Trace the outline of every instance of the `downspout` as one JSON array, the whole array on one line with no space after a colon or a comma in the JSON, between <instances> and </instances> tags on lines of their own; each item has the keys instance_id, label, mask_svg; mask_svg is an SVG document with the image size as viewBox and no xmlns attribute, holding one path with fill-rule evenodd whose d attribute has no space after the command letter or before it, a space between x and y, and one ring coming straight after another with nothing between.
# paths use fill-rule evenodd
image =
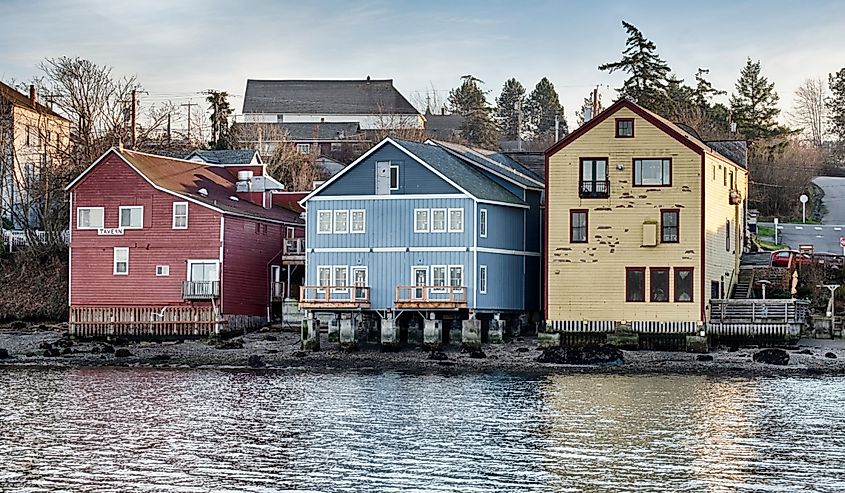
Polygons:
<instances>
[{"instance_id":1,"label":"downspout","mask_svg":"<svg viewBox=\"0 0 845 493\"><path fill-rule=\"evenodd\" d=\"M224 264L224 254L225 238L224 234L225 230L225 218L221 213L220 220L220 233L219 240L220 238L219 257L219 268L220 298L220 318L223 318L224 306Z\"/></svg>"},{"instance_id":2,"label":"downspout","mask_svg":"<svg viewBox=\"0 0 845 493\"><path fill-rule=\"evenodd\" d=\"M473 231L472 229L473 238L473 304L472 302L473 311L477 310L477 290L478 264L477 260L478 252L478 203L477 198L473 198ZM489 230L489 223L488 228Z\"/></svg>"}]
</instances>

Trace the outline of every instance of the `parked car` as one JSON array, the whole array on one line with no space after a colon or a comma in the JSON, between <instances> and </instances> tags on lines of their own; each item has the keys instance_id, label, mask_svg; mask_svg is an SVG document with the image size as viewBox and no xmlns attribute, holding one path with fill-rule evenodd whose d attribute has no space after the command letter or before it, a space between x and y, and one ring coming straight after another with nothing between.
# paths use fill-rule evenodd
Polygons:
<instances>
[{"instance_id":1,"label":"parked car","mask_svg":"<svg viewBox=\"0 0 845 493\"><path fill-rule=\"evenodd\" d=\"M788 267L791 261L797 264L807 264L811 263L824 264L828 263L831 264L841 263L842 259L841 255L830 253L810 253L793 250L781 250L772 252L771 257L771 266L776 267Z\"/></svg>"}]
</instances>

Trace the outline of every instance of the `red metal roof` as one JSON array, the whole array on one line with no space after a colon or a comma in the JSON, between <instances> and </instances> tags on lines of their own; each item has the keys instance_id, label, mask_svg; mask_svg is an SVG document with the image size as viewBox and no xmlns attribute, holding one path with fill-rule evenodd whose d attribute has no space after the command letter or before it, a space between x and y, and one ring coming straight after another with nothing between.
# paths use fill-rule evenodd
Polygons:
<instances>
[{"instance_id":1,"label":"red metal roof","mask_svg":"<svg viewBox=\"0 0 845 493\"><path fill-rule=\"evenodd\" d=\"M304 208L298 203L307 196L309 192L283 192L281 193L276 193L272 194L274 206L282 207L295 212L298 214L304 211Z\"/></svg>"}]
</instances>

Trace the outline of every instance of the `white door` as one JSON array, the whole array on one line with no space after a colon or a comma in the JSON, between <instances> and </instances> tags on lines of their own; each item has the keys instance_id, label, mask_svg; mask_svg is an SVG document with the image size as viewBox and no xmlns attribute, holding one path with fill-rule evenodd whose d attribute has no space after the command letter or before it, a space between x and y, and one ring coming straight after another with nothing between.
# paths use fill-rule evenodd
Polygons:
<instances>
[{"instance_id":1,"label":"white door","mask_svg":"<svg viewBox=\"0 0 845 493\"><path fill-rule=\"evenodd\" d=\"M366 299L367 295L365 288L368 286L367 271L367 267L352 267L352 276L353 286L355 286L355 299Z\"/></svg>"},{"instance_id":2,"label":"white door","mask_svg":"<svg viewBox=\"0 0 845 493\"><path fill-rule=\"evenodd\" d=\"M271 268L271 294L272 298L278 299L284 297L283 288L281 280L281 267L277 265L273 265Z\"/></svg>"},{"instance_id":3,"label":"white door","mask_svg":"<svg viewBox=\"0 0 845 493\"><path fill-rule=\"evenodd\" d=\"M375 195L390 195L390 161L380 161L376 163L376 176Z\"/></svg>"},{"instance_id":4,"label":"white door","mask_svg":"<svg viewBox=\"0 0 845 493\"><path fill-rule=\"evenodd\" d=\"M412 295L413 299L419 300L424 298L424 289L423 287L428 285L428 267L412 267L413 286L422 286L421 288L417 288L412 290L413 291Z\"/></svg>"}]
</instances>

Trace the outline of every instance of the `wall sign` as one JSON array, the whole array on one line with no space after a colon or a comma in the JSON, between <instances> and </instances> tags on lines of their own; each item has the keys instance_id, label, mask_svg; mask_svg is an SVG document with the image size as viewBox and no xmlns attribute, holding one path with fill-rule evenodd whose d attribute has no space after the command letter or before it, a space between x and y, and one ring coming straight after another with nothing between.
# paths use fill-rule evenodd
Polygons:
<instances>
[{"instance_id":1,"label":"wall sign","mask_svg":"<svg viewBox=\"0 0 845 493\"><path fill-rule=\"evenodd\" d=\"M124 228L98 228L98 236L120 236L124 235Z\"/></svg>"}]
</instances>

